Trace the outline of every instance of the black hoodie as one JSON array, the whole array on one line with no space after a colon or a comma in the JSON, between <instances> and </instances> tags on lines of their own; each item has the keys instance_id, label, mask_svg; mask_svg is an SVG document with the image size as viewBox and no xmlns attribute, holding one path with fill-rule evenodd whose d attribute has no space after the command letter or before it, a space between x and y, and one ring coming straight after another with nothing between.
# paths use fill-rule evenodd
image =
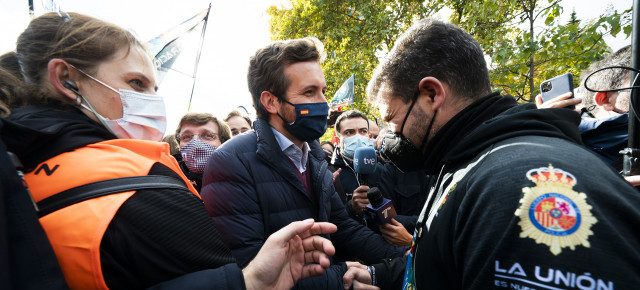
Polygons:
<instances>
[{"instance_id":1,"label":"black hoodie","mask_svg":"<svg viewBox=\"0 0 640 290\"><path fill-rule=\"evenodd\" d=\"M28 106L14 110L9 118L4 120L4 127L2 131L2 137L9 151L17 155L23 164L26 172L30 172L38 164L62 153L67 152L86 145L117 138L101 125L89 118L78 109L70 107L68 111L60 111L43 107Z\"/></svg>"},{"instance_id":2,"label":"black hoodie","mask_svg":"<svg viewBox=\"0 0 640 290\"><path fill-rule=\"evenodd\" d=\"M517 106L512 97L503 97L493 94L474 102L451 119L428 144L425 169L438 175L437 189L430 194L424 220L416 226L422 231L414 252L415 277L417 289L482 289L499 288L520 289L543 288L547 289L587 287L609 289L631 289L640 285L640 233L636 230L640 220L640 198L632 187L598 158L581 146L578 130L579 115L567 109L536 110L532 104ZM377 284L384 289L400 289L407 258L375 265ZM575 183L566 186L533 178L551 167L570 176ZM538 205L555 205L557 210L543 213ZM557 241L561 251L553 252L547 241ZM567 228L552 230L553 226L565 221ZM568 205L565 212L558 209Z\"/></svg>"},{"instance_id":3,"label":"black hoodie","mask_svg":"<svg viewBox=\"0 0 640 290\"><path fill-rule=\"evenodd\" d=\"M444 125L429 143L426 151L428 155L423 163L428 174L438 174L444 162L453 166L474 157L489 146L503 140L519 136L541 136L561 138L578 144L582 144L580 135L577 128L581 117L575 112L564 109L557 109L537 110L533 103L518 105L514 98L510 96L500 96L497 92L476 101L464 109Z\"/></svg>"}]
</instances>

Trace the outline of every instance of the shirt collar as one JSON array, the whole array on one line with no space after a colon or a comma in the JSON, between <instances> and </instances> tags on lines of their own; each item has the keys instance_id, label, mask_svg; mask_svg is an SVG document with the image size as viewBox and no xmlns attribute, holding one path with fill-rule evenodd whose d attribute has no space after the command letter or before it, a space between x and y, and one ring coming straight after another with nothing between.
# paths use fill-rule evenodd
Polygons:
<instances>
[{"instance_id":1,"label":"shirt collar","mask_svg":"<svg viewBox=\"0 0 640 290\"><path fill-rule=\"evenodd\" d=\"M277 130L272 127L271 128L276 140L284 154L292 161L301 174L306 170L306 165L308 157L309 149L308 143L306 142L303 143L302 150L297 146L290 140Z\"/></svg>"}]
</instances>

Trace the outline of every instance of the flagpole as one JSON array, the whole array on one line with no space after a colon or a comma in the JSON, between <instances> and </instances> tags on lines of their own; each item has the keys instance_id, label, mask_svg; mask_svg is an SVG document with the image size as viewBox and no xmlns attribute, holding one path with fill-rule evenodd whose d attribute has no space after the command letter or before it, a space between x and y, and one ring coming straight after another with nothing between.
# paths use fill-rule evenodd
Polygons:
<instances>
[{"instance_id":1,"label":"flagpole","mask_svg":"<svg viewBox=\"0 0 640 290\"><path fill-rule=\"evenodd\" d=\"M207 14L204 19L204 25L201 33L200 44L199 48L198 49L195 67L194 66L193 79L192 88L189 103L187 112L188 111L189 113L192 99L195 87L197 72L198 67L202 48L204 40L204 37L207 25L211 7L211 3L209 3L209 7L207 13Z\"/></svg>"},{"instance_id":2,"label":"flagpole","mask_svg":"<svg viewBox=\"0 0 640 290\"><path fill-rule=\"evenodd\" d=\"M34 7L33 0L28 0L28 5L30 18L33 19L34 17Z\"/></svg>"}]
</instances>

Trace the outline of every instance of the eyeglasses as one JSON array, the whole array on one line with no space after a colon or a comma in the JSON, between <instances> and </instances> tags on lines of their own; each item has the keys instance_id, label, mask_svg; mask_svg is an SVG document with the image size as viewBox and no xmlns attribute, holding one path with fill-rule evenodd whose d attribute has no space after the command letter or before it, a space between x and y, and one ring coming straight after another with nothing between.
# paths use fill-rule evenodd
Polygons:
<instances>
[{"instance_id":1,"label":"eyeglasses","mask_svg":"<svg viewBox=\"0 0 640 290\"><path fill-rule=\"evenodd\" d=\"M179 136L180 141L183 142L189 142L196 136L198 136L200 140L207 141L213 141L218 140L218 133L207 132L206 133L198 134L183 134Z\"/></svg>"}]
</instances>

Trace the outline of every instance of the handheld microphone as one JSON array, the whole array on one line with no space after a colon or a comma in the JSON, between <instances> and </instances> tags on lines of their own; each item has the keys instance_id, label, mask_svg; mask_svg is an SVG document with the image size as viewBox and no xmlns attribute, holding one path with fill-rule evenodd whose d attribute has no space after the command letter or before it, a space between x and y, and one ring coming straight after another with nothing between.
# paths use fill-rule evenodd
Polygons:
<instances>
[{"instance_id":1,"label":"handheld microphone","mask_svg":"<svg viewBox=\"0 0 640 290\"><path fill-rule=\"evenodd\" d=\"M375 149L368 147L361 147L355 150L353 161L354 165L354 171L359 174L362 178L362 185L368 185L368 176L375 171L376 165L376 154Z\"/></svg>"},{"instance_id":2,"label":"handheld microphone","mask_svg":"<svg viewBox=\"0 0 640 290\"><path fill-rule=\"evenodd\" d=\"M367 196L369 200L370 204L366 206L366 210L376 223L381 224L388 223L391 219L397 215L394 207L392 201L383 197L381 191L377 187L373 187L367 192Z\"/></svg>"}]
</instances>

